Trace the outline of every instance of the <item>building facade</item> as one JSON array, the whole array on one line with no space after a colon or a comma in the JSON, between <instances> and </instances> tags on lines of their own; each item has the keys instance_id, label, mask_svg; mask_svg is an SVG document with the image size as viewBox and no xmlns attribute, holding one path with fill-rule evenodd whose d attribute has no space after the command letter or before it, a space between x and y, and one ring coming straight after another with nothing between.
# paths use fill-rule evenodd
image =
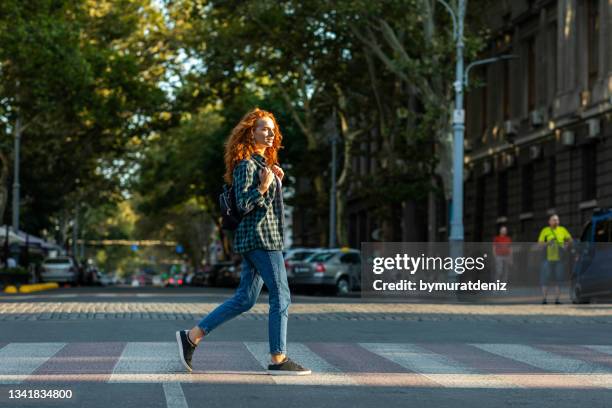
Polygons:
<instances>
[{"instance_id":1,"label":"building facade","mask_svg":"<svg viewBox=\"0 0 612 408\"><path fill-rule=\"evenodd\" d=\"M575 237L579 236L583 226L596 208L612 207L612 0L504 0L492 2L485 17L491 31L490 43L481 58L511 54L517 57L476 67L471 71L465 99L466 119L465 148L464 225L466 241L491 241L501 225L506 225L514 241L530 242L535 240L551 213L557 213L562 223ZM394 241L448 241L449 206L445 199L432 194L428 202L406 202L394 210ZM379 240L380 226L372 210L361 200L348 196L346 212L349 245L356 248L363 242ZM307 211L300 211L294 218L293 232L295 245L321 246L321 237ZM361 175L376 170L376 159L355 156L352 167ZM308 191L308 183L304 182L297 190ZM362 146L361 151L371 151L376 146Z\"/></svg>"},{"instance_id":2,"label":"building facade","mask_svg":"<svg viewBox=\"0 0 612 408\"><path fill-rule=\"evenodd\" d=\"M591 216L594 209L612 207L612 2L605 0L582 0L530 1L497 1L488 15L494 37L485 56L513 54L519 58L501 61L475 69L470 82L481 81L466 96L466 150L465 217L465 241L490 241L501 225L507 225L515 241L534 242L550 214L556 213L574 236L579 236L584 224Z\"/></svg>"}]
</instances>

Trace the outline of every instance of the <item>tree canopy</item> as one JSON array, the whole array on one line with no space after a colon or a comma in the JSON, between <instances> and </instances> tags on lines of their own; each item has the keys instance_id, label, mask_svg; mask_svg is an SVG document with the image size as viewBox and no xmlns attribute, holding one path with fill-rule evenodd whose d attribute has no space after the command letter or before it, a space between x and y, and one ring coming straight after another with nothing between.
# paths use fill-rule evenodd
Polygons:
<instances>
[{"instance_id":1,"label":"tree canopy","mask_svg":"<svg viewBox=\"0 0 612 408\"><path fill-rule=\"evenodd\" d=\"M256 106L275 112L285 138L280 160L300 186L287 202L308 219L320 245L326 245L332 135L340 138L337 186L339 244L347 244L347 198L362 200L383 227L383 239L393 239L397 209L407 200L421 200L432 192L448 194L450 163L449 149L454 53L452 21L436 0L394 0L374 2L360 0L310 1L282 0L211 1L201 0L3 0L0 5L0 210L6 222L11 216L5 208L11 197L13 138L21 134L21 195L23 228L33 233L45 231L63 241L67 238L71 220L79 218L83 236L101 238L125 234L108 226L108 219L126 212L125 202L136 215L128 235L135 238L162 238L180 241L195 264L211 234L209 226L218 221L217 197L222 187L224 143L231 129L246 111ZM467 61L483 49L485 34L478 17L487 0L469 2L465 40Z\"/></svg>"}]
</instances>

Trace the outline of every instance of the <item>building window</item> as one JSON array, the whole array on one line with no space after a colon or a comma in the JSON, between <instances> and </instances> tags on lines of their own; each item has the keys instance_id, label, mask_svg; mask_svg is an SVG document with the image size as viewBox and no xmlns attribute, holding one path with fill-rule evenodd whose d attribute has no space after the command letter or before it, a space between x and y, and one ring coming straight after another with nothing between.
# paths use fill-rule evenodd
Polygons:
<instances>
[{"instance_id":1,"label":"building window","mask_svg":"<svg viewBox=\"0 0 612 408\"><path fill-rule=\"evenodd\" d=\"M548 198L548 202L549 208L553 208L556 204L556 156L551 156L548 161L548 177L549 183Z\"/></svg>"},{"instance_id":2,"label":"building window","mask_svg":"<svg viewBox=\"0 0 612 408\"><path fill-rule=\"evenodd\" d=\"M597 143L589 143L582 148L582 181L583 189L582 200L585 201L595 199L597 194Z\"/></svg>"},{"instance_id":3,"label":"building window","mask_svg":"<svg viewBox=\"0 0 612 408\"><path fill-rule=\"evenodd\" d=\"M588 81L589 89L591 89L598 75L599 55L599 33L600 31L599 0L586 0L587 32L587 42L588 64Z\"/></svg>"},{"instance_id":4,"label":"building window","mask_svg":"<svg viewBox=\"0 0 612 408\"><path fill-rule=\"evenodd\" d=\"M484 135L486 131L487 127L488 105L488 92L487 75L487 71L486 66L482 68L483 70L483 80L484 84L481 90L481 134Z\"/></svg>"},{"instance_id":5,"label":"building window","mask_svg":"<svg viewBox=\"0 0 612 408\"><path fill-rule=\"evenodd\" d=\"M507 170L503 170L498 175L498 181L497 185L498 189L498 216L507 216L508 208L508 177Z\"/></svg>"},{"instance_id":6,"label":"building window","mask_svg":"<svg viewBox=\"0 0 612 408\"><path fill-rule=\"evenodd\" d=\"M510 61L506 59L503 63L503 98L502 102L503 114L503 119L506 120L510 119L510 77L511 79L510 72Z\"/></svg>"},{"instance_id":7,"label":"building window","mask_svg":"<svg viewBox=\"0 0 612 408\"><path fill-rule=\"evenodd\" d=\"M536 237L532 236L534 229L533 227L534 223L534 219L532 218L527 218L529 219L524 219L520 221L520 235L519 239L524 242L534 241L533 240L538 237Z\"/></svg>"},{"instance_id":8,"label":"building window","mask_svg":"<svg viewBox=\"0 0 612 408\"><path fill-rule=\"evenodd\" d=\"M557 62L558 59L557 54L557 23L553 23L549 25L548 34L548 45L550 56L549 60L550 64L549 68L547 69L549 77L549 100L553 100L556 94L557 90L557 69L558 71Z\"/></svg>"},{"instance_id":9,"label":"building window","mask_svg":"<svg viewBox=\"0 0 612 408\"><path fill-rule=\"evenodd\" d=\"M474 241L479 242L483 241L484 229L484 216L485 210L486 188L486 180L484 175L478 178L476 185L476 203L475 214L474 237Z\"/></svg>"},{"instance_id":10,"label":"building window","mask_svg":"<svg viewBox=\"0 0 612 408\"><path fill-rule=\"evenodd\" d=\"M522 167L521 176L521 211L524 213L533 211L533 175L534 177L533 163L529 163Z\"/></svg>"},{"instance_id":11,"label":"building window","mask_svg":"<svg viewBox=\"0 0 612 408\"><path fill-rule=\"evenodd\" d=\"M535 36L528 38L526 43L527 47L527 103L528 111L530 112L534 110L536 106L536 64L535 41Z\"/></svg>"}]
</instances>

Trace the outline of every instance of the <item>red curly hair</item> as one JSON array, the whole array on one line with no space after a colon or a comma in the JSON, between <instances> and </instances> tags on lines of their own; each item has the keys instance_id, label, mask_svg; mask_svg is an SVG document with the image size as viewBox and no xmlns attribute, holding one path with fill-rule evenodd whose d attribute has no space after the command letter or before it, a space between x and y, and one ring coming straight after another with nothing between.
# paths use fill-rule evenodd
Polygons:
<instances>
[{"instance_id":1,"label":"red curly hair","mask_svg":"<svg viewBox=\"0 0 612 408\"><path fill-rule=\"evenodd\" d=\"M244 159L248 159L255 151L254 134L258 119L270 118L274 124L274 132L275 136L272 147L266 148L265 153L266 162L270 166L278 164L277 152L281 148L282 136L275 118L272 113L256 107L247 113L234 128L225 144L225 151L224 158L226 170L224 175L224 179L227 184L232 184L233 175L233 171L238 162Z\"/></svg>"}]
</instances>

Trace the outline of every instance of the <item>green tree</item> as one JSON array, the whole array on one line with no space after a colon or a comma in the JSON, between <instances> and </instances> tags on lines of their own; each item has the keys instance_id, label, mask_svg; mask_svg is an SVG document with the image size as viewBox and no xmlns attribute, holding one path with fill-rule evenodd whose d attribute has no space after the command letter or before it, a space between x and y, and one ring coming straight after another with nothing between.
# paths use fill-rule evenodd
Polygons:
<instances>
[{"instance_id":1,"label":"green tree","mask_svg":"<svg viewBox=\"0 0 612 408\"><path fill-rule=\"evenodd\" d=\"M52 228L52 220L56 220L64 233L68 221L83 211L107 202L122 200L121 189L137 151L139 140L148 137L154 129L167 127L167 96L160 87L172 58L166 43L166 29L162 14L148 0L66 1L39 0L27 2L8 0L0 3L0 94L0 115L5 123L0 128L6 142L14 132L21 132L23 142L21 151L23 227L33 232ZM0 147L2 162L9 168L11 145L6 143ZM2 191L6 197L7 187L4 183ZM2 177L6 184L10 177Z\"/></svg>"}]
</instances>

